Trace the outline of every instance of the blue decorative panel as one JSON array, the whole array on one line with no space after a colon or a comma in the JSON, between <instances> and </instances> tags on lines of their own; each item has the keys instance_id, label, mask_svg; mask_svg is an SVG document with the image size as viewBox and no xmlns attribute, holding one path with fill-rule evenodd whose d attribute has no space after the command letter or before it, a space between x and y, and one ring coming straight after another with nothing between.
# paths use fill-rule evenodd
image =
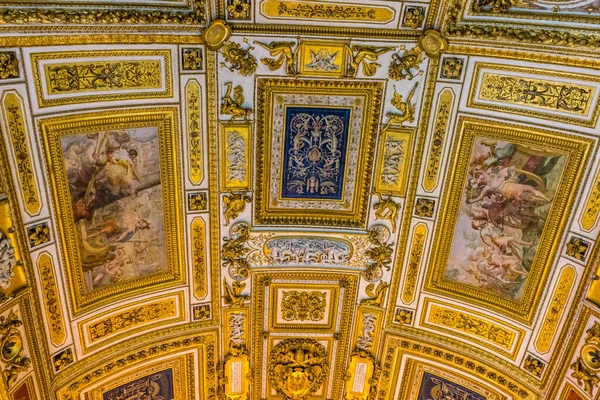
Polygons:
<instances>
[{"instance_id":1,"label":"blue decorative panel","mask_svg":"<svg viewBox=\"0 0 600 400\"><path fill-rule=\"evenodd\" d=\"M286 107L285 116L284 151L283 157L281 195L285 199L308 199L341 200L343 191L345 166L347 154L349 125L351 112L351 108L293 107Z\"/></svg>"},{"instance_id":2,"label":"blue decorative panel","mask_svg":"<svg viewBox=\"0 0 600 400\"><path fill-rule=\"evenodd\" d=\"M103 400L141 399L148 400L174 400L174 394L172 369L167 369L138 379L113 389L103 394Z\"/></svg>"},{"instance_id":3,"label":"blue decorative panel","mask_svg":"<svg viewBox=\"0 0 600 400\"><path fill-rule=\"evenodd\" d=\"M440 377L424 372L419 393L418 400L430 400L434 399L447 400L485 400L487 398L462 386Z\"/></svg>"}]
</instances>

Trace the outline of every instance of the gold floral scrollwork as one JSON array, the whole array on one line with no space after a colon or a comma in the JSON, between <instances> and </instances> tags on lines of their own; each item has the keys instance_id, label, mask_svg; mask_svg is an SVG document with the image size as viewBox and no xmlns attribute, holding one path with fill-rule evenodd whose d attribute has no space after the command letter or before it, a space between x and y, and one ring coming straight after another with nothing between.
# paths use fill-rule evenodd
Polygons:
<instances>
[{"instance_id":1,"label":"gold floral scrollwork","mask_svg":"<svg viewBox=\"0 0 600 400\"><path fill-rule=\"evenodd\" d=\"M250 203L252 199L251 196L243 192L239 192L237 193L231 193L227 196L223 197L223 201L225 208L223 215L225 218L225 222L228 226L230 222L238 217L240 213L244 212L246 207L246 203Z\"/></svg>"},{"instance_id":2,"label":"gold floral scrollwork","mask_svg":"<svg viewBox=\"0 0 600 400\"><path fill-rule=\"evenodd\" d=\"M424 189L429 192L433 191L437 185L438 175L445 137L448 129L449 119L454 97L451 89L447 88L440 93L433 131L433 136L429 145L429 155L427 163L427 167L423 183Z\"/></svg>"},{"instance_id":3,"label":"gold floral scrollwork","mask_svg":"<svg viewBox=\"0 0 600 400\"><path fill-rule=\"evenodd\" d=\"M392 232L396 232L396 222L400 208L400 204L399 204L392 199L391 195L384 199L381 194L377 193L378 198L379 202L373 205L374 210L376 219L389 220L392 228Z\"/></svg>"},{"instance_id":4,"label":"gold floral scrollwork","mask_svg":"<svg viewBox=\"0 0 600 400\"><path fill-rule=\"evenodd\" d=\"M202 125L200 112L201 108L201 89L199 84L195 79L188 82L186 91L187 103L188 146L189 168L189 179L195 185L200 184L204 178L204 167Z\"/></svg>"},{"instance_id":5,"label":"gold floral scrollwork","mask_svg":"<svg viewBox=\"0 0 600 400\"><path fill-rule=\"evenodd\" d=\"M253 112L251 108L243 107L245 100L243 93L243 88L240 84L233 89L232 82L226 82L226 93L222 100L220 111L222 115L231 115L230 123L238 119L242 119L247 122L250 114Z\"/></svg>"},{"instance_id":6,"label":"gold floral scrollwork","mask_svg":"<svg viewBox=\"0 0 600 400\"><path fill-rule=\"evenodd\" d=\"M591 105L594 87L583 87L572 84L522 77L495 74L484 72L479 92L479 98L484 100L560 111L582 115L586 115Z\"/></svg>"},{"instance_id":7,"label":"gold floral scrollwork","mask_svg":"<svg viewBox=\"0 0 600 400\"><path fill-rule=\"evenodd\" d=\"M202 218L198 217L193 220L191 224L191 235L192 257L193 276L194 294L197 299L201 300L205 298L208 292L207 277L208 274L206 258L206 233L205 223Z\"/></svg>"},{"instance_id":8,"label":"gold floral scrollwork","mask_svg":"<svg viewBox=\"0 0 600 400\"><path fill-rule=\"evenodd\" d=\"M419 68L420 65L423 61L423 52L419 47L415 47L409 50L404 51L402 55L396 54L392 54L392 61L389 66L388 75L390 79L397 80L402 80L407 78L411 80L415 77L417 73L413 73L412 71Z\"/></svg>"},{"instance_id":9,"label":"gold floral scrollwork","mask_svg":"<svg viewBox=\"0 0 600 400\"><path fill-rule=\"evenodd\" d=\"M0 53L0 79L4 79L19 78L19 62L16 55L15 51L4 51Z\"/></svg>"},{"instance_id":10,"label":"gold floral scrollwork","mask_svg":"<svg viewBox=\"0 0 600 400\"><path fill-rule=\"evenodd\" d=\"M46 252L42 252L38 258L37 265L40 276L43 295L42 299L45 307L50 329L50 339L55 346L59 346L64 343L66 336L65 322L63 317L60 297L56 281L54 274L52 257Z\"/></svg>"},{"instance_id":11,"label":"gold floral scrollwork","mask_svg":"<svg viewBox=\"0 0 600 400\"><path fill-rule=\"evenodd\" d=\"M596 180L593 186L586 205L585 210L581 218L581 225L584 230L589 231L593 229L596 225L600 211L600 171L597 175Z\"/></svg>"},{"instance_id":12,"label":"gold floral scrollwork","mask_svg":"<svg viewBox=\"0 0 600 400\"><path fill-rule=\"evenodd\" d=\"M510 350L515 340L515 334L499 325L495 324L472 315L449 308L442 307L437 305L432 305L430 311L428 318L428 322L441 326L444 326L456 331L462 332L482 338L487 341L491 342L503 348Z\"/></svg>"},{"instance_id":13,"label":"gold floral scrollwork","mask_svg":"<svg viewBox=\"0 0 600 400\"><path fill-rule=\"evenodd\" d=\"M240 222L233 225L229 231L230 237L223 238L223 242L221 254L223 265L223 267L227 268L231 277L237 281L243 281L249 277L250 269L250 264L246 258L246 257L251 250L246 244L250 238L250 228L248 224Z\"/></svg>"},{"instance_id":14,"label":"gold floral scrollwork","mask_svg":"<svg viewBox=\"0 0 600 400\"><path fill-rule=\"evenodd\" d=\"M535 344L536 349L542 354L548 352L552 343L554 337L559 323L566 305L567 300L577 273L573 267L568 265L562 271L557 284L554 290L551 302L547 308L543 324Z\"/></svg>"},{"instance_id":15,"label":"gold floral scrollwork","mask_svg":"<svg viewBox=\"0 0 600 400\"><path fill-rule=\"evenodd\" d=\"M410 304L414 300L420 266L423 254L424 246L427 233L427 225L420 223L414 227L412 242L404 285L402 296L402 301L406 304Z\"/></svg>"},{"instance_id":16,"label":"gold floral scrollwork","mask_svg":"<svg viewBox=\"0 0 600 400\"><path fill-rule=\"evenodd\" d=\"M472 9L477 12L487 11L496 14L506 11L511 7L518 3L518 0L475 0L472 5Z\"/></svg>"},{"instance_id":17,"label":"gold floral scrollwork","mask_svg":"<svg viewBox=\"0 0 600 400\"><path fill-rule=\"evenodd\" d=\"M27 213L32 216L38 214L41 207L41 203L36 186L35 176L29 146L22 101L19 95L15 92L10 92L3 97L3 106L5 119L10 137L10 141L15 157L21 191L23 196L24 203L24 207Z\"/></svg>"},{"instance_id":18,"label":"gold floral scrollwork","mask_svg":"<svg viewBox=\"0 0 600 400\"><path fill-rule=\"evenodd\" d=\"M179 25L197 25L206 23L206 0L192 0L190 11L163 11L140 9L97 8L92 10L79 8L51 7L47 8L5 8L0 11L0 24L41 24L48 25L53 24L57 25L72 24L84 25L103 24L112 24L116 25L123 24L133 25L137 24L152 25L174 24Z\"/></svg>"},{"instance_id":19,"label":"gold floral scrollwork","mask_svg":"<svg viewBox=\"0 0 600 400\"><path fill-rule=\"evenodd\" d=\"M600 323L594 322L593 326L586 331L586 337L580 351L579 356L575 362L569 368L574 371L570 375L576 379L579 385L584 387L585 391L592 397L596 387L600 384L600 377L597 375L600 370Z\"/></svg>"},{"instance_id":20,"label":"gold floral scrollwork","mask_svg":"<svg viewBox=\"0 0 600 400\"><path fill-rule=\"evenodd\" d=\"M243 76L248 76L255 73L257 66L257 59L249 52L255 48L250 45L244 50L239 43L231 42L229 41L224 43L220 51L225 61L219 65L226 68L233 72L236 72ZM248 39L243 39L244 43L248 44Z\"/></svg>"},{"instance_id":21,"label":"gold floral scrollwork","mask_svg":"<svg viewBox=\"0 0 600 400\"><path fill-rule=\"evenodd\" d=\"M367 305L377 307L382 307L385 300L385 295L390 285L387 283L382 281L375 289L375 283L371 283L365 287L365 292L369 297L361 300L360 305Z\"/></svg>"},{"instance_id":22,"label":"gold floral scrollwork","mask_svg":"<svg viewBox=\"0 0 600 400\"><path fill-rule=\"evenodd\" d=\"M6 387L10 389L17 379L20 372L24 372L31 366L31 359L24 354L25 349L23 339L19 329L22 325L22 321L19 319L18 314L15 310L11 310L7 316L0 316L0 345L2 349L0 358L3 365L2 370L4 380Z\"/></svg>"},{"instance_id":23,"label":"gold floral scrollwork","mask_svg":"<svg viewBox=\"0 0 600 400\"><path fill-rule=\"evenodd\" d=\"M383 130L387 130L392 125L398 125L402 128L406 122L410 123L414 122L416 109L415 103L410 103L415 93L418 83L417 81L407 97L406 101L402 101L404 97L395 91L391 103L400 113L389 112L385 114L388 118L388 121Z\"/></svg>"},{"instance_id":24,"label":"gold floral scrollwork","mask_svg":"<svg viewBox=\"0 0 600 400\"><path fill-rule=\"evenodd\" d=\"M392 261L393 247L393 243L386 243L389 238L389 230L386 229L388 233L385 238L375 234L379 231L374 228L379 228L379 226L374 226L370 231L369 239L372 246L364 250L364 254L368 259L368 265L362 273L365 280L369 282L377 282L383 277L383 269L389 270Z\"/></svg>"},{"instance_id":25,"label":"gold floral scrollwork","mask_svg":"<svg viewBox=\"0 0 600 400\"><path fill-rule=\"evenodd\" d=\"M329 375L329 364L327 358L327 350L323 345L312 339L293 338L284 340L275 346L271 352L268 367L268 374L272 387L281 395L289 399L304 400L308 398L318 390Z\"/></svg>"},{"instance_id":26,"label":"gold floral scrollwork","mask_svg":"<svg viewBox=\"0 0 600 400\"><path fill-rule=\"evenodd\" d=\"M319 291L303 291L292 290L288 291L283 291L283 296L281 304L281 317L287 321L321 321L324 317L327 304L326 299L326 293Z\"/></svg>"},{"instance_id":27,"label":"gold floral scrollwork","mask_svg":"<svg viewBox=\"0 0 600 400\"><path fill-rule=\"evenodd\" d=\"M269 70L274 71L282 67L285 62L286 68L286 73L289 75L297 75L298 73L296 66L297 57L300 47L299 45L294 51L295 42L277 41L272 42L269 44L254 41L254 43L268 50L272 58L262 58L261 62L269 68Z\"/></svg>"}]
</instances>

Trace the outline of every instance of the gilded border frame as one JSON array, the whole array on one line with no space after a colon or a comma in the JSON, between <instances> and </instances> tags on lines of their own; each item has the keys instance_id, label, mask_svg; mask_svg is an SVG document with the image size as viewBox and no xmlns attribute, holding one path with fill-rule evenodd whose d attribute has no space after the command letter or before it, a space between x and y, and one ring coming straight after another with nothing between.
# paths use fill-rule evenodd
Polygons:
<instances>
[{"instance_id":1,"label":"gilded border frame","mask_svg":"<svg viewBox=\"0 0 600 400\"><path fill-rule=\"evenodd\" d=\"M531 323L538 305L551 267L558 252L559 241L552 239L562 237L583 175L583 168L588 162L594 141L590 139L548 130L470 117L460 117L457 125L448 177L443 194L441 209L446 210L439 218L437 231L434 238L433 249L428 267L425 290L492 309L524 323ZM453 238L462 198L462 193L467 177L467 167L476 137L483 137L501 140L510 140L539 147L541 142L545 147L567 155L567 161L540 240L521 299L517 301L479 290L473 287L445 280L444 275L452 241L447 238Z\"/></svg>"},{"instance_id":2,"label":"gilded border frame","mask_svg":"<svg viewBox=\"0 0 600 400\"><path fill-rule=\"evenodd\" d=\"M173 97L172 50L164 49L145 50L139 49L131 50L111 50L69 51L53 53L46 52L32 53L30 56L35 84L37 101L40 108L50 107L70 104L139 99L167 99ZM43 81L39 61L54 60L63 63L68 63L69 59L87 57L91 57L80 62L89 63L95 60L101 61L110 60L114 56L116 61L127 61L120 58L127 57L160 57L163 61L162 69L159 73L163 82L164 90L159 90L138 92L135 88L114 91L117 93L95 93L95 91L68 92L69 96L61 97L45 97L42 85L48 85L48 77Z\"/></svg>"},{"instance_id":3,"label":"gilded border frame","mask_svg":"<svg viewBox=\"0 0 600 400\"><path fill-rule=\"evenodd\" d=\"M100 306L159 288L163 288L185 283L183 248L182 217L182 203L181 176L178 111L177 107L166 107L129 110L107 111L47 118L37 121L43 142L47 171L53 195L53 201L56 212L55 218L60 235L61 249L64 266L69 284L70 299L74 316L78 316L94 307ZM165 237L167 256L167 271L142 278L98 289L85 293L82 272L79 268L80 258L74 226L73 212L64 169L60 141L61 136L96 132L102 129L134 128L148 126L158 126L161 183L163 194Z\"/></svg>"},{"instance_id":4,"label":"gilded border frame","mask_svg":"<svg viewBox=\"0 0 600 400\"><path fill-rule=\"evenodd\" d=\"M582 81L582 77L587 78L586 82L592 82L600 85L600 79L590 75L585 75L554 71L545 69L526 68L486 62L476 62L472 76L473 78L467 99L467 106L475 109L479 109L510 114L527 116L540 119L560 122L592 128L596 126L600 112L600 104L598 99L594 105L593 102L594 98L590 99L592 109L586 114L581 116L587 118L576 118L553 113L547 108L543 108L530 106L531 109L524 109L525 106L518 104L510 104L505 102L500 105L498 101L494 104L483 103L475 98L478 97L481 88L479 80L482 69L493 70L498 73L505 72L515 72L523 74L535 74L540 76L532 79L548 80L548 78L565 79L570 79ZM599 86L594 87L595 93L600 90ZM564 83L557 80L556 83ZM600 100L600 95L596 97Z\"/></svg>"},{"instance_id":5,"label":"gilded border frame","mask_svg":"<svg viewBox=\"0 0 600 400\"><path fill-rule=\"evenodd\" d=\"M253 271L252 287L251 291L252 297L251 309L253 321L259 321L252 326L252 346L250 352L252 356L251 362L253 366L253 382L261 382L262 374L267 372L258 366L263 365L262 358L269 340L285 338L289 336L296 336L304 332L314 339L331 340L337 346L337 350L330 366L330 373L334 373L334 380L342 381L346 373L346 359L349 354L349 343L352 333L352 318L355 308L354 304L358 289L359 276L352 273L335 271L317 272L305 269L300 269L295 272L287 272L263 270ZM305 284L329 284L333 281L337 281L340 287L344 289L342 304L341 316L338 324L339 328L337 339L333 338L334 333L324 334L314 333L315 330L295 328L277 331L275 335L264 335L264 322L270 315L270 310L265 308L265 292L272 290L268 287L274 283L293 284L290 280L301 281ZM251 389L253 397L260 398L262 393L259 385L254 385ZM340 398L343 385L333 388L332 398ZM341 289L338 296L342 296Z\"/></svg>"},{"instance_id":6,"label":"gilded border frame","mask_svg":"<svg viewBox=\"0 0 600 400\"><path fill-rule=\"evenodd\" d=\"M469 390L481 395L489 400L507 400L506 397L495 390L485 386L471 378L460 374L454 373L444 368L413 359L407 360L399 390L400 398L404 400L417 400L420 393L420 386L422 383L424 372L430 371L438 377L452 381L456 385L464 387ZM483 396L484 391L491 392ZM414 396L416 390L417 397Z\"/></svg>"},{"instance_id":7,"label":"gilded border frame","mask_svg":"<svg viewBox=\"0 0 600 400\"><path fill-rule=\"evenodd\" d=\"M77 328L79 335L81 353L86 354L99 349L104 348L110 344L125 338L131 338L136 336L140 333L145 333L150 330L154 330L165 325L173 325L186 320L186 311L185 296L183 291L164 294L150 298L132 302L120 305L119 308L107 310L77 323ZM104 337L90 342L86 344L89 330L93 323L100 323L123 312L132 311L133 308L139 308L157 303L169 299L176 299L177 303L175 311L175 315L156 319L147 323L141 322L137 323L133 322L131 326L113 334L108 334Z\"/></svg>"},{"instance_id":8,"label":"gilded border frame","mask_svg":"<svg viewBox=\"0 0 600 400\"><path fill-rule=\"evenodd\" d=\"M340 226L352 228L363 228L367 222L369 198L376 140L379 129L379 117L383 87L382 82L372 81L346 81L291 79L257 79L257 125L256 152L257 156L255 180L254 223L258 225L280 224ZM284 94L361 96L365 97L365 108L361 132L360 155L357 166L357 173L354 194L353 209L348 211L286 209L280 208L274 209L268 204L271 161L272 109L275 94Z\"/></svg>"}]
</instances>

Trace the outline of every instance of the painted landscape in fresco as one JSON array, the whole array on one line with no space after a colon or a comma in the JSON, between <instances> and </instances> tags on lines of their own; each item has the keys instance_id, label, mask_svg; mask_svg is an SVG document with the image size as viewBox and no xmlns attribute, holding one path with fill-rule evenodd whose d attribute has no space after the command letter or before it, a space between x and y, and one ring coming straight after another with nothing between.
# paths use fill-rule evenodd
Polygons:
<instances>
[{"instance_id":1,"label":"painted landscape in fresco","mask_svg":"<svg viewBox=\"0 0 600 400\"><path fill-rule=\"evenodd\" d=\"M418 400L486 400L486 397L448 380L434 375L427 372L425 372L422 377L421 386L419 393Z\"/></svg>"},{"instance_id":2,"label":"painted landscape in fresco","mask_svg":"<svg viewBox=\"0 0 600 400\"><path fill-rule=\"evenodd\" d=\"M472 286L517 301L521 298L539 243L566 161L566 156L518 144L489 139L480 138L475 141L459 211L455 233L452 242L445 279Z\"/></svg>"},{"instance_id":3,"label":"painted landscape in fresco","mask_svg":"<svg viewBox=\"0 0 600 400\"><path fill-rule=\"evenodd\" d=\"M68 181L86 290L89 291L167 270L165 238L163 220L163 208L160 175L158 133L157 128L137 128L125 130L112 130L89 134L81 134L62 137L61 143L66 174Z\"/></svg>"}]
</instances>

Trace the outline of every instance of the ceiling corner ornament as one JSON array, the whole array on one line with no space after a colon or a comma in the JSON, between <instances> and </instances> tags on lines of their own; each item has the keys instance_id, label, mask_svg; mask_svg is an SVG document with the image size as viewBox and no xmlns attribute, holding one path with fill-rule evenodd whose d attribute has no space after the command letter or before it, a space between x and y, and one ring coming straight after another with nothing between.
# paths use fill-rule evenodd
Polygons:
<instances>
[{"instance_id":1,"label":"ceiling corner ornament","mask_svg":"<svg viewBox=\"0 0 600 400\"><path fill-rule=\"evenodd\" d=\"M580 350L580 353L577 359L570 367L572 371L571 376L576 379L579 385L584 387L585 391L592 397L595 390L600 383L600 377L598 374L600 371L600 323L595 322L593 326L587 330L583 345Z\"/></svg>"},{"instance_id":2,"label":"ceiling corner ornament","mask_svg":"<svg viewBox=\"0 0 600 400\"><path fill-rule=\"evenodd\" d=\"M284 340L274 347L270 354L268 372L271 384L280 395L286 396L286 400L305 400L319 389L329 374L329 364L327 358L327 351L323 345L312 339L293 338Z\"/></svg>"},{"instance_id":3,"label":"ceiling corner ornament","mask_svg":"<svg viewBox=\"0 0 600 400\"><path fill-rule=\"evenodd\" d=\"M220 111L222 115L230 115L231 117L230 123L234 122L237 119L243 119L246 123L249 117L253 112L252 108L243 107L245 100L243 93L243 86L237 85L234 89L232 82L225 83L226 88L226 94L222 99Z\"/></svg>"},{"instance_id":4,"label":"ceiling corner ornament","mask_svg":"<svg viewBox=\"0 0 600 400\"><path fill-rule=\"evenodd\" d=\"M16 78L20 77L19 76L19 63L16 52L12 51L4 51L0 53L0 80Z\"/></svg>"},{"instance_id":5,"label":"ceiling corner ornament","mask_svg":"<svg viewBox=\"0 0 600 400\"><path fill-rule=\"evenodd\" d=\"M365 287L365 292L369 297L361 300L360 304L370 306L381 307L385 301L385 295L390 285L388 283L381 281L375 289L375 284L371 283Z\"/></svg>"},{"instance_id":6,"label":"ceiling corner ornament","mask_svg":"<svg viewBox=\"0 0 600 400\"><path fill-rule=\"evenodd\" d=\"M248 40L244 37L243 42L249 46L244 50L239 43L228 41L222 44L219 48L219 50L225 61L219 65L228 69L232 72L236 72L243 76L248 76L254 74L257 68L257 59L249 52L255 48L249 44Z\"/></svg>"},{"instance_id":7,"label":"ceiling corner ornament","mask_svg":"<svg viewBox=\"0 0 600 400\"><path fill-rule=\"evenodd\" d=\"M394 243L386 243L390 236L388 229L381 225L376 225L369 231L369 239L372 245L372 246L364 251L364 255L369 259L368 264L364 271L362 273L364 279L369 282L377 282L383 277L383 269L389 270L392 261L393 247ZM382 230L381 227L387 231L387 235L383 236L379 234Z\"/></svg>"},{"instance_id":8,"label":"ceiling corner ornament","mask_svg":"<svg viewBox=\"0 0 600 400\"><path fill-rule=\"evenodd\" d=\"M248 224L241 222L235 224L231 227L229 232L230 236L223 238L223 242L221 256L223 264L223 267L227 268L231 278L237 281L242 281L247 279L250 274L250 264L246 258L246 257L251 250L246 244L250 238L250 228Z\"/></svg>"},{"instance_id":9,"label":"ceiling corner ornament","mask_svg":"<svg viewBox=\"0 0 600 400\"><path fill-rule=\"evenodd\" d=\"M438 31L434 30L426 30L424 35L419 38L418 43L419 48L426 53L428 57L437 59L443 52L447 50L448 46L448 42Z\"/></svg>"},{"instance_id":10,"label":"ceiling corner ornament","mask_svg":"<svg viewBox=\"0 0 600 400\"><path fill-rule=\"evenodd\" d=\"M397 221L398 213L400 209L400 204L394 201L391 195L384 199L380 193L376 193L377 197L378 195L379 202L373 205L373 209L375 212L375 216L377 220L389 220L394 234L397 228Z\"/></svg>"},{"instance_id":11,"label":"ceiling corner ornament","mask_svg":"<svg viewBox=\"0 0 600 400\"><path fill-rule=\"evenodd\" d=\"M235 220L239 215L240 213L244 212L246 207L246 203L250 203L252 199L250 195L249 195L244 192L240 192L236 193L229 193L228 196L223 197L223 201L225 208L223 213L225 220L226 225L229 225L231 221Z\"/></svg>"},{"instance_id":12,"label":"ceiling corner ornament","mask_svg":"<svg viewBox=\"0 0 600 400\"><path fill-rule=\"evenodd\" d=\"M385 115L388 117L388 122L383 130L386 131L393 125L397 125L404 128L404 123L408 122L409 123L414 122L415 116L416 104L410 104L419 82L416 82L408 96L405 102L402 101L403 97L395 90L391 103L400 113L389 112Z\"/></svg>"},{"instance_id":13,"label":"ceiling corner ornament","mask_svg":"<svg viewBox=\"0 0 600 400\"><path fill-rule=\"evenodd\" d=\"M23 324L18 315L18 311L12 310L7 315L0 317L0 346L1 350L0 361L2 365L2 375L7 388L11 388L18 378L19 373L26 371L31 365L31 360L28 356L24 355L24 342L21 333L19 329Z\"/></svg>"},{"instance_id":14,"label":"ceiling corner ornament","mask_svg":"<svg viewBox=\"0 0 600 400\"><path fill-rule=\"evenodd\" d=\"M393 80L402 80L408 78L408 80L412 80L415 76L423 74L419 67L423 61L423 52L419 46L416 46L411 49L404 51L401 56L397 53L392 55L392 61L389 66L388 73L389 78ZM413 73L414 68L418 72Z\"/></svg>"},{"instance_id":15,"label":"ceiling corner ornament","mask_svg":"<svg viewBox=\"0 0 600 400\"><path fill-rule=\"evenodd\" d=\"M204 31L202 35L205 45L211 50L216 51L220 49L231 36L231 28L224 20L218 19L212 21L209 25Z\"/></svg>"},{"instance_id":16,"label":"ceiling corner ornament","mask_svg":"<svg viewBox=\"0 0 600 400\"><path fill-rule=\"evenodd\" d=\"M246 283L235 281L232 282L231 286L227 285L227 280L228 279L224 278L223 285L223 290L224 294L223 297L225 305L234 306L241 306L249 299L248 295L241 294L246 286Z\"/></svg>"},{"instance_id":17,"label":"ceiling corner ornament","mask_svg":"<svg viewBox=\"0 0 600 400\"><path fill-rule=\"evenodd\" d=\"M37 24L50 25L55 24L60 25L67 24L80 25L125 24L129 25L156 24L191 25L204 24L206 20L206 0L191 0L191 10L185 11L160 11L149 9L133 9L103 8L91 9L58 7L46 8L4 8L0 10L0 25L26 25Z\"/></svg>"}]
</instances>

